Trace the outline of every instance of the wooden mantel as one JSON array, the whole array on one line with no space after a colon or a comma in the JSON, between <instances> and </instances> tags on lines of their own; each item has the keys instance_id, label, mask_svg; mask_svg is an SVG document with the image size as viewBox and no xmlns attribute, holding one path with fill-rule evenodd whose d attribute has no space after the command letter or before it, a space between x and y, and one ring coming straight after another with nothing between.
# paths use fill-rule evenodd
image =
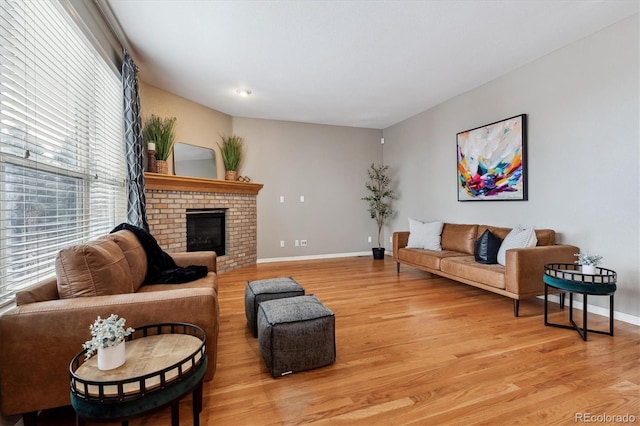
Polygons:
<instances>
[{"instance_id":1,"label":"wooden mantel","mask_svg":"<svg viewBox=\"0 0 640 426\"><path fill-rule=\"evenodd\" d=\"M187 191L192 192L226 193L257 195L262 188L263 184L221 180L217 179L200 178L153 173L145 172L145 189L150 190Z\"/></svg>"}]
</instances>

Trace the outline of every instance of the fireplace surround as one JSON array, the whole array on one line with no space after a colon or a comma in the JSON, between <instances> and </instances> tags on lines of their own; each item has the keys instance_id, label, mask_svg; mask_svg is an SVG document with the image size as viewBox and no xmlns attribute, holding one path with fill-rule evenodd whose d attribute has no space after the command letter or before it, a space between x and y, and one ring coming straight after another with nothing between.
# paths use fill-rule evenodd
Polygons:
<instances>
[{"instance_id":1,"label":"fireplace surround","mask_svg":"<svg viewBox=\"0 0 640 426\"><path fill-rule=\"evenodd\" d=\"M263 184L234 182L211 179L145 173L145 191L148 221L151 234L155 237L161 247L168 252L187 251L187 210L225 210L225 239L226 246L224 255L219 255L217 261L218 272L222 272L254 264L257 259L257 195Z\"/></svg>"}]
</instances>

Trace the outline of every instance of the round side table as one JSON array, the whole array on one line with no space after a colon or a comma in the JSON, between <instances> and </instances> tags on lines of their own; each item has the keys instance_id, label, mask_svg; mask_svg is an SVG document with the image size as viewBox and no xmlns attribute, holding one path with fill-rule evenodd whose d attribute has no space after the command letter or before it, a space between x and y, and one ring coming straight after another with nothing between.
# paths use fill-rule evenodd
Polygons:
<instances>
[{"instance_id":1,"label":"round side table","mask_svg":"<svg viewBox=\"0 0 640 426\"><path fill-rule=\"evenodd\" d=\"M171 405L171 426L179 426L179 400L188 393L193 393L193 425L199 425L199 415L202 410L202 382L207 366L207 357L205 351L206 334L201 328L191 324L181 323L165 323L139 327L126 341L126 361L124 365L111 370L98 370L96 355L85 361L84 351L77 354L70 363L71 390L71 403L76 412L76 425L80 417L100 421L121 421L123 425L128 425L129 419L147 414L165 406Z\"/></svg>"},{"instance_id":2,"label":"round side table","mask_svg":"<svg viewBox=\"0 0 640 426\"><path fill-rule=\"evenodd\" d=\"M617 276L615 271L603 268L596 267L596 274L586 274L581 272L579 265L564 263L552 263L546 264L543 280L545 284L544 303L544 325L570 329L575 329L583 339L587 342L587 332L610 335L614 336L614 294L617 288L616 284ZM587 299L589 295L610 296L609 317L609 331L604 331L588 329L587 320ZM571 325L549 323L548 318L548 291L549 287L570 293L570 307L569 318ZM573 293L581 294L583 299L583 316L582 327L578 326L573 318Z\"/></svg>"}]
</instances>

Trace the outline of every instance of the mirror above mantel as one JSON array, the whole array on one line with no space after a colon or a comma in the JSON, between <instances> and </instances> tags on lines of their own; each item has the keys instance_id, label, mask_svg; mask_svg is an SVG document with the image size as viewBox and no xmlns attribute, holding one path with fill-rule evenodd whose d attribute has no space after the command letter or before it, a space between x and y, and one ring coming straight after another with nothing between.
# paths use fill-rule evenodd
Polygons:
<instances>
[{"instance_id":1,"label":"mirror above mantel","mask_svg":"<svg viewBox=\"0 0 640 426\"><path fill-rule=\"evenodd\" d=\"M216 157L213 149L203 147L179 142L175 142L173 150L174 173L180 176L199 177L213 179L217 179Z\"/></svg>"}]
</instances>

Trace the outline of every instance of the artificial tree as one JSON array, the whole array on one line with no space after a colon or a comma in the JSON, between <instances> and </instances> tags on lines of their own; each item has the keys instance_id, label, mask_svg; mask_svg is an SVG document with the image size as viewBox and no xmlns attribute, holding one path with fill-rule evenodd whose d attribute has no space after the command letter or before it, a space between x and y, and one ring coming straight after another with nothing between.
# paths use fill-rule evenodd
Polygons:
<instances>
[{"instance_id":1,"label":"artificial tree","mask_svg":"<svg viewBox=\"0 0 640 426\"><path fill-rule=\"evenodd\" d=\"M388 175L388 166L384 165L377 166L373 163L367 171L369 178L365 185L369 192L368 196L362 198L362 200L367 201L369 206L368 211L372 219L375 220L378 228L378 247L372 248L374 259L383 259L385 248L382 246L381 237L383 227L387 219L393 214L393 210L391 206L391 200L396 198L395 194L391 187L391 179Z\"/></svg>"}]
</instances>

